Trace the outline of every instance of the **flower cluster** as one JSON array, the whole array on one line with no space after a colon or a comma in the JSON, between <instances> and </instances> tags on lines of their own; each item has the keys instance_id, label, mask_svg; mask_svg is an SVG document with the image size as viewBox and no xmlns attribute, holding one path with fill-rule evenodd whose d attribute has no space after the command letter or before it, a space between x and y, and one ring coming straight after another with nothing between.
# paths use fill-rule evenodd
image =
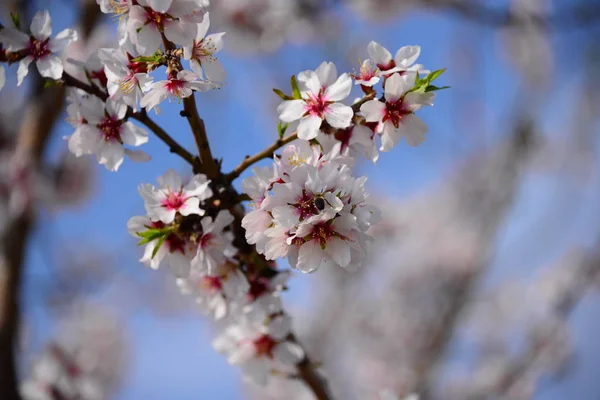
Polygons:
<instances>
[{"instance_id":1,"label":"flower cluster","mask_svg":"<svg viewBox=\"0 0 600 400\"><path fill-rule=\"evenodd\" d=\"M252 199L256 208L244 217L242 225L246 230L246 239L251 244L255 244L258 252L270 260L286 256L291 266L305 272L314 272L322 265L337 265L350 270L356 270L361 264L371 238L364 232L380 218L378 208L367 204L367 194L364 187L367 178L354 179L345 157L333 153L323 154L317 145L312 146L304 141L296 145L288 145L283 151L281 157L275 157L272 168L255 169L256 176L247 178L242 184L245 191Z\"/></svg>"},{"instance_id":2,"label":"flower cluster","mask_svg":"<svg viewBox=\"0 0 600 400\"><path fill-rule=\"evenodd\" d=\"M229 359L232 364L244 364L245 375L259 383L266 382L267 372L290 370L303 357L302 348L286 339L289 332L289 317L283 313L279 293L284 289L289 273L275 269L264 260L246 261L243 270L240 266L238 251L233 245L234 235L230 229L235 217L227 210L220 210L213 216L207 214L215 209L209 204L213 194L210 181L202 174L195 175L186 184L174 170L169 170L158 179L158 187L148 184L141 184L138 191L144 200L147 215L132 217L128 223L129 232L140 240L145 249L140 262L156 270L164 263L170 267L183 294L194 297L200 309L214 318L225 322L224 332L215 342L215 347L218 351L239 354L238 356L230 355Z\"/></svg>"}]
</instances>

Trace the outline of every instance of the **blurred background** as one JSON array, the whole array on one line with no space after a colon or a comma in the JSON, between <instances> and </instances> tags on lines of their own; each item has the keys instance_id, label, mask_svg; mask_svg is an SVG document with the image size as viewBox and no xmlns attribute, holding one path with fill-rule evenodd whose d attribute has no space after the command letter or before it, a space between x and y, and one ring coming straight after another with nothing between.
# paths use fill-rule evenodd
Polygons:
<instances>
[{"instance_id":1,"label":"blurred background","mask_svg":"<svg viewBox=\"0 0 600 400\"><path fill-rule=\"evenodd\" d=\"M370 260L359 273L322 269L313 275L294 274L284 298L298 335L327 378L337 400L378 399L377 391L386 387L399 394L417 391L425 399L600 400L599 302L597 292L600 275L600 125L600 0L211 0L211 32L226 31L226 48L221 58L229 76L222 90L197 95L200 115L205 119L213 151L228 172L246 155L262 150L276 138L276 107L280 101L271 88L288 89L289 76L333 60L340 71L357 72L369 41L375 40L394 52L403 45L421 45L420 61L429 69L449 68L440 82L453 88L439 93L435 107L420 112L430 129L426 143L415 149L403 143L373 164L362 160L355 175L367 175L373 201L382 207L384 218L372 233L377 241ZM0 362L10 357L7 322L20 320L17 376L24 382L39 372L40 359L53 358L85 376L91 399L313 399L300 382L275 378L266 389L242 383L240 372L210 347L216 330L195 308L192 299L181 296L174 282L164 271L150 271L137 261L142 253L125 229L128 218L145 212L136 185L153 181L169 167L188 175L192 172L156 138L144 147L154 160L145 164L127 163L114 174L90 160L70 157L63 136L73 133L63 108L65 91L59 87L46 88L33 69L24 86L16 88L16 66L12 66L0 94L0 221L2 240ZM98 48L115 44L116 20L100 13L96 3L88 0L2 0L0 22L10 24L9 12L18 12L27 24L38 9L50 9L54 32L76 25L82 39L67 50L66 57L84 60ZM156 120L185 147L193 149L193 139L176 103L165 104Z\"/></svg>"}]
</instances>

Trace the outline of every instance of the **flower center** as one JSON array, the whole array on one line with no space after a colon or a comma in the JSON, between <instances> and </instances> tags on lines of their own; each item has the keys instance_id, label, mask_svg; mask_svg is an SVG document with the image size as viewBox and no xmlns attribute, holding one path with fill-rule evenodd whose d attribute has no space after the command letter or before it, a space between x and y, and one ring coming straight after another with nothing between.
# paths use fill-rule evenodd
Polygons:
<instances>
[{"instance_id":1,"label":"flower center","mask_svg":"<svg viewBox=\"0 0 600 400\"><path fill-rule=\"evenodd\" d=\"M171 16L165 13L160 13L156 11L149 7L144 7L146 14L146 20L143 25L152 25L162 32L164 28L164 22L170 20L174 20Z\"/></svg>"},{"instance_id":2,"label":"flower center","mask_svg":"<svg viewBox=\"0 0 600 400\"><path fill-rule=\"evenodd\" d=\"M49 44L50 38L41 41L31 37L29 46L27 49L26 53L36 60L42 58L51 54L51 52L49 48Z\"/></svg>"},{"instance_id":3,"label":"flower center","mask_svg":"<svg viewBox=\"0 0 600 400\"><path fill-rule=\"evenodd\" d=\"M305 115L312 115L317 116L324 120L325 114L328 109L329 105L334 102L327 101L324 95L324 91L322 88L317 96L310 92L307 99L305 99L306 105L306 111Z\"/></svg>"},{"instance_id":4,"label":"flower center","mask_svg":"<svg viewBox=\"0 0 600 400\"><path fill-rule=\"evenodd\" d=\"M186 241L175 234L170 234L167 238L165 242L167 245L170 253L179 252L182 254L185 254Z\"/></svg>"},{"instance_id":5,"label":"flower center","mask_svg":"<svg viewBox=\"0 0 600 400\"><path fill-rule=\"evenodd\" d=\"M386 102L386 108L384 116L382 121L384 122L391 121L396 128L398 128L401 121L403 117L413 113L404 105L403 99L399 99L399 100L393 103Z\"/></svg>"},{"instance_id":6,"label":"flower center","mask_svg":"<svg viewBox=\"0 0 600 400\"><path fill-rule=\"evenodd\" d=\"M214 238L214 236L212 233L208 233L204 235L203 235L200 240L199 245L202 248L209 246Z\"/></svg>"},{"instance_id":7,"label":"flower center","mask_svg":"<svg viewBox=\"0 0 600 400\"><path fill-rule=\"evenodd\" d=\"M392 59L386 64L377 64L377 67L382 71L387 71L392 69L396 67L396 64L394 60Z\"/></svg>"},{"instance_id":8,"label":"flower center","mask_svg":"<svg viewBox=\"0 0 600 400\"><path fill-rule=\"evenodd\" d=\"M108 80L103 68L99 70L90 72L90 76L92 79L96 79L100 82L103 87L106 87L107 85Z\"/></svg>"},{"instance_id":9,"label":"flower center","mask_svg":"<svg viewBox=\"0 0 600 400\"><path fill-rule=\"evenodd\" d=\"M319 209L315 203L315 199L313 195L307 193L304 189L301 196L297 199L297 203L293 205L296 209L300 216L300 220L302 221L310 216L319 214Z\"/></svg>"},{"instance_id":10,"label":"flower center","mask_svg":"<svg viewBox=\"0 0 600 400\"><path fill-rule=\"evenodd\" d=\"M353 127L349 127L349 128L337 130L334 135L335 139L341 142L341 149L344 150L349 146L349 143L352 136Z\"/></svg>"},{"instance_id":11,"label":"flower center","mask_svg":"<svg viewBox=\"0 0 600 400\"><path fill-rule=\"evenodd\" d=\"M275 340L268 335L263 335L253 341L256 352L258 356L265 356L273 359L273 350L277 344Z\"/></svg>"},{"instance_id":12,"label":"flower center","mask_svg":"<svg viewBox=\"0 0 600 400\"><path fill-rule=\"evenodd\" d=\"M203 39L197 43L194 39L193 53L192 56L198 59L207 58L213 61L217 58L212 56L217 52L217 47L213 42L211 38L207 40Z\"/></svg>"},{"instance_id":13,"label":"flower center","mask_svg":"<svg viewBox=\"0 0 600 400\"><path fill-rule=\"evenodd\" d=\"M206 291L214 293L214 292L218 292L222 290L222 286L221 279L218 277L205 276L200 283L202 289Z\"/></svg>"},{"instance_id":14,"label":"flower center","mask_svg":"<svg viewBox=\"0 0 600 400\"><path fill-rule=\"evenodd\" d=\"M173 98L175 97L179 99L183 98L183 90L185 87L185 83L186 81L174 79L169 79L165 85L165 88L169 96L169 97Z\"/></svg>"},{"instance_id":15,"label":"flower center","mask_svg":"<svg viewBox=\"0 0 600 400\"><path fill-rule=\"evenodd\" d=\"M122 122L124 121L116 119L111 116L107 116L96 126L102 133L106 142L117 142L122 143L120 134Z\"/></svg>"},{"instance_id":16,"label":"flower center","mask_svg":"<svg viewBox=\"0 0 600 400\"><path fill-rule=\"evenodd\" d=\"M186 200L186 199L182 194L181 192L172 192L170 190L167 196L163 201L162 203L163 207L165 207L169 210L174 210L176 211L180 209L184 204Z\"/></svg>"}]
</instances>

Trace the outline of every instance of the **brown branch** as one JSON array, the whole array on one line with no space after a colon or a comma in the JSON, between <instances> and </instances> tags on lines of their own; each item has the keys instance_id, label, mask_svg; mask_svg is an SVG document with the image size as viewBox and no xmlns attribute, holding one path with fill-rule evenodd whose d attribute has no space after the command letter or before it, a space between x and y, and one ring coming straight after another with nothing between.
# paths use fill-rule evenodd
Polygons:
<instances>
[{"instance_id":1,"label":"brown branch","mask_svg":"<svg viewBox=\"0 0 600 400\"><path fill-rule=\"evenodd\" d=\"M191 95L183 100L184 108L183 114L187 119L191 129L199 152L201 164L199 168L195 168L195 173L202 172L206 174L209 178L215 178L220 174L220 169L212 154L204 122L198 112L194 94Z\"/></svg>"},{"instance_id":2,"label":"brown branch","mask_svg":"<svg viewBox=\"0 0 600 400\"><path fill-rule=\"evenodd\" d=\"M254 164L259 161L263 159L272 157L274 152L278 149L296 139L297 139L297 133L293 133L283 138L279 139L270 146L262 151L252 156L247 157L232 171L226 175L227 180L230 182L234 180L240 176L246 169Z\"/></svg>"},{"instance_id":3,"label":"brown branch","mask_svg":"<svg viewBox=\"0 0 600 400\"><path fill-rule=\"evenodd\" d=\"M194 166L197 164L197 158L195 157L175 140L163 129L147 115L146 111L142 110L138 112L133 112L129 106L128 108L128 116L144 124L161 140L169 146L170 152L178 155L191 165ZM64 72L61 80L63 85L80 89L88 93L98 97L104 101L108 100L108 94L104 92L96 86L81 81L65 72Z\"/></svg>"},{"instance_id":4,"label":"brown branch","mask_svg":"<svg viewBox=\"0 0 600 400\"><path fill-rule=\"evenodd\" d=\"M306 354L306 349L305 352L305 356L301 362L297 366L299 378L311 389L317 400L333 400L333 397L330 392L326 381L315 369L315 365ZM299 344L297 339L295 343Z\"/></svg>"},{"instance_id":5,"label":"brown branch","mask_svg":"<svg viewBox=\"0 0 600 400\"><path fill-rule=\"evenodd\" d=\"M161 140L169 146L170 152L178 155L191 165L194 166L197 162L197 158L184 148L148 116L144 109L139 112L131 114L131 118L135 119L145 125Z\"/></svg>"},{"instance_id":6,"label":"brown branch","mask_svg":"<svg viewBox=\"0 0 600 400\"><path fill-rule=\"evenodd\" d=\"M210 146L204 122L198 113L194 91L192 95L183 99L184 109L180 114L187 119L191 129L199 152L200 164L194 164L194 173L204 173L210 178L216 178L220 172L219 166L213 157ZM176 46L165 37L164 33L160 33L165 51L171 51L176 50ZM180 56L176 56L176 60L171 62L173 65L168 65L167 72L173 67L179 70L183 69L180 59Z\"/></svg>"}]
</instances>

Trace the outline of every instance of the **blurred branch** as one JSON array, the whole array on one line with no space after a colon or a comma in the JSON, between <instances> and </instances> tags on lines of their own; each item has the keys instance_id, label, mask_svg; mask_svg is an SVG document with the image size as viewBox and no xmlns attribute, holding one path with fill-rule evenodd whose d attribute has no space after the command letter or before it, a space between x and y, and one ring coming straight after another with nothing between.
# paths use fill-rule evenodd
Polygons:
<instances>
[{"instance_id":1,"label":"blurred branch","mask_svg":"<svg viewBox=\"0 0 600 400\"><path fill-rule=\"evenodd\" d=\"M424 6L438 8L444 8L456 13L460 16L478 23L495 27L508 27L524 25L533 25L543 30L558 29L562 30L571 29L580 29L600 22L600 4L596 3L588 4L584 5L580 4L572 6L567 9L559 10L550 15L531 14L525 15L513 12L509 9L496 9L485 5L478 1L450 0L421 0L420 3Z\"/></svg>"},{"instance_id":2,"label":"blurred branch","mask_svg":"<svg viewBox=\"0 0 600 400\"><path fill-rule=\"evenodd\" d=\"M2 275L0 279L0 353L0 391L3 400L20 400L15 350L20 324L20 311L19 307L23 266L26 246L35 221L35 203L31 203L22 205L22 210L9 216L9 221L1 239L3 255L2 266ZM63 87L44 88L43 80L38 77L34 82L27 108L24 113L25 117L20 128L13 160L23 163L27 174L38 169L50 134L62 110L65 91ZM80 20L83 27L83 38L88 36L101 15L96 2L86 1L81 9Z\"/></svg>"}]
</instances>

